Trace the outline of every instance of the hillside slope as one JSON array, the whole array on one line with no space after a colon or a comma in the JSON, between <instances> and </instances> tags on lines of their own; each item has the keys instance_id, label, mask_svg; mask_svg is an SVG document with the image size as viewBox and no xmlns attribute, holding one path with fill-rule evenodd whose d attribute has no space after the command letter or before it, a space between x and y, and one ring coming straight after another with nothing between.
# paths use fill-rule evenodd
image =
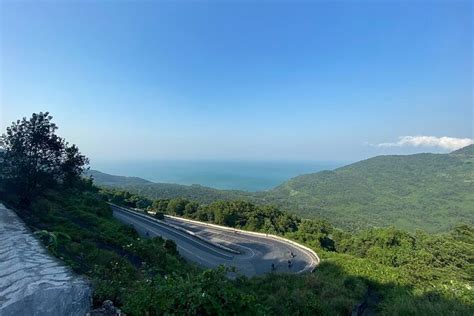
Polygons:
<instances>
[{"instance_id":1,"label":"hillside slope","mask_svg":"<svg viewBox=\"0 0 474 316\"><path fill-rule=\"evenodd\" d=\"M362 161L331 171L326 171L295 177L261 196L264 200L283 206L304 217L322 217L339 226L354 229L370 226L386 226L390 225L407 230L423 229L429 231L445 231L459 223L474 223L474 146L471 145L449 154L419 154L404 156L380 156Z\"/></svg>"}]
</instances>

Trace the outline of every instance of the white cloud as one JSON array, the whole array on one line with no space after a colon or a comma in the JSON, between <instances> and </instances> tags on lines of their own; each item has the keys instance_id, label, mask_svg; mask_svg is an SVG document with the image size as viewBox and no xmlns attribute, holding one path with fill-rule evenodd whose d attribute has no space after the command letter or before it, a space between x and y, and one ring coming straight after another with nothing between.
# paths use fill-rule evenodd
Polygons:
<instances>
[{"instance_id":1,"label":"white cloud","mask_svg":"<svg viewBox=\"0 0 474 316\"><path fill-rule=\"evenodd\" d=\"M431 136L400 136L397 142L381 143L375 146L380 147L438 147L447 150L455 150L469 145L474 143L474 139L468 138L439 137Z\"/></svg>"}]
</instances>

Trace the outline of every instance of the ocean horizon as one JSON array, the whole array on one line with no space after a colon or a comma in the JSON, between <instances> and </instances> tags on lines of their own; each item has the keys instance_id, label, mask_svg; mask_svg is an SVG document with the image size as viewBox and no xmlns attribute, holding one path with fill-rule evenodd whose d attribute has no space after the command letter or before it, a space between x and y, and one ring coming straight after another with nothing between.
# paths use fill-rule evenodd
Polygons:
<instances>
[{"instance_id":1,"label":"ocean horizon","mask_svg":"<svg viewBox=\"0 0 474 316\"><path fill-rule=\"evenodd\" d=\"M124 176L130 176L139 177L153 182L191 185L196 184L217 189L240 190L255 192L272 189L290 178L303 174L312 173L324 170L332 170L348 163L346 162L322 161L237 161L215 160L155 160L153 161L101 161L92 163L91 168L110 174Z\"/></svg>"}]
</instances>

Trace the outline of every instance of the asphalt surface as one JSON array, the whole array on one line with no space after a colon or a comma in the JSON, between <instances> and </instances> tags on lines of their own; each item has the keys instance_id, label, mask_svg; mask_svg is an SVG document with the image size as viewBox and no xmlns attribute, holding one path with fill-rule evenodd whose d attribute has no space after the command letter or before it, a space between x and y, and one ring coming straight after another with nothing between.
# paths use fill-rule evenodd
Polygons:
<instances>
[{"instance_id":1,"label":"asphalt surface","mask_svg":"<svg viewBox=\"0 0 474 316\"><path fill-rule=\"evenodd\" d=\"M111 206L114 212L114 217L126 224L132 224L141 235L151 237L158 236L175 241L179 252L183 257L205 267L212 268L222 265L236 268L237 273L249 276L261 275L272 271L272 263L275 267L274 273L298 273L311 270L315 258L307 251L297 246L288 243L263 236L256 236L241 232L230 231L208 226L204 223L200 224L186 222L180 219L167 217L164 223L132 213L117 207ZM291 266L287 265L290 259ZM191 232L187 234L184 230Z\"/></svg>"}]
</instances>

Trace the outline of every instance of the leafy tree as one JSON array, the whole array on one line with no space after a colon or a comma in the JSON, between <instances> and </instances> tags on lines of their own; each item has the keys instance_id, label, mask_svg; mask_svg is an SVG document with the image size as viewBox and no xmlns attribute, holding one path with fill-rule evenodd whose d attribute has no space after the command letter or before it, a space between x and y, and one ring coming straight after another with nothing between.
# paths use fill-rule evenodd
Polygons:
<instances>
[{"instance_id":1,"label":"leafy tree","mask_svg":"<svg viewBox=\"0 0 474 316\"><path fill-rule=\"evenodd\" d=\"M172 254L177 254L177 247L176 243L172 240L170 239L166 239L163 244L163 248L167 251Z\"/></svg>"},{"instance_id":2,"label":"leafy tree","mask_svg":"<svg viewBox=\"0 0 474 316\"><path fill-rule=\"evenodd\" d=\"M154 202L153 200L152 206L151 206L153 210L154 210L158 213L165 213L167 210L168 205L169 201L170 200L155 200Z\"/></svg>"},{"instance_id":3,"label":"leafy tree","mask_svg":"<svg viewBox=\"0 0 474 316\"><path fill-rule=\"evenodd\" d=\"M191 216L198 211L199 205L197 202L189 202L185 207L185 215L187 216Z\"/></svg>"},{"instance_id":4,"label":"leafy tree","mask_svg":"<svg viewBox=\"0 0 474 316\"><path fill-rule=\"evenodd\" d=\"M135 204L137 208L144 209L145 209L151 206L152 205L152 201L146 198L139 198L141 199L137 200Z\"/></svg>"},{"instance_id":5,"label":"leafy tree","mask_svg":"<svg viewBox=\"0 0 474 316\"><path fill-rule=\"evenodd\" d=\"M67 142L56 134L57 127L52 121L52 116L47 112L34 113L30 119L24 118L13 123L0 138L0 144L5 151L0 166L1 176L11 190L20 197L21 203L28 205L34 196L46 188L59 184L70 186L80 179L80 175L85 171L85 167L88 163L88 159L80 153L78 148L74 145L69 146Z\"/></svg>"},{"instance_id":6,"label":"leafy tree","mask_svg":"<svg viewBox=\"0 0 474 316\"><path fill-rule=\"evenodd\" d=\"M65 159L61 166L65 186L71 186L69 187L76 185L78 180L80 179L85 170L85 167L89 162L88 158L81 154L78 147L74 144L68 147L66 142L64 150Z\"/></svg>"},{"instance_id":7,"label":"leafy tree","mask_svg":"<svg viewBox=\"0 0 474 316\"><path fill-rule=\"evenodd\" d=\"M184 214L185 208L189 201L179 198L177 199L170 200L167 206L167 211L169 214L173 214L178 215L180 216Z\"/></svg>"}]
</instances>

